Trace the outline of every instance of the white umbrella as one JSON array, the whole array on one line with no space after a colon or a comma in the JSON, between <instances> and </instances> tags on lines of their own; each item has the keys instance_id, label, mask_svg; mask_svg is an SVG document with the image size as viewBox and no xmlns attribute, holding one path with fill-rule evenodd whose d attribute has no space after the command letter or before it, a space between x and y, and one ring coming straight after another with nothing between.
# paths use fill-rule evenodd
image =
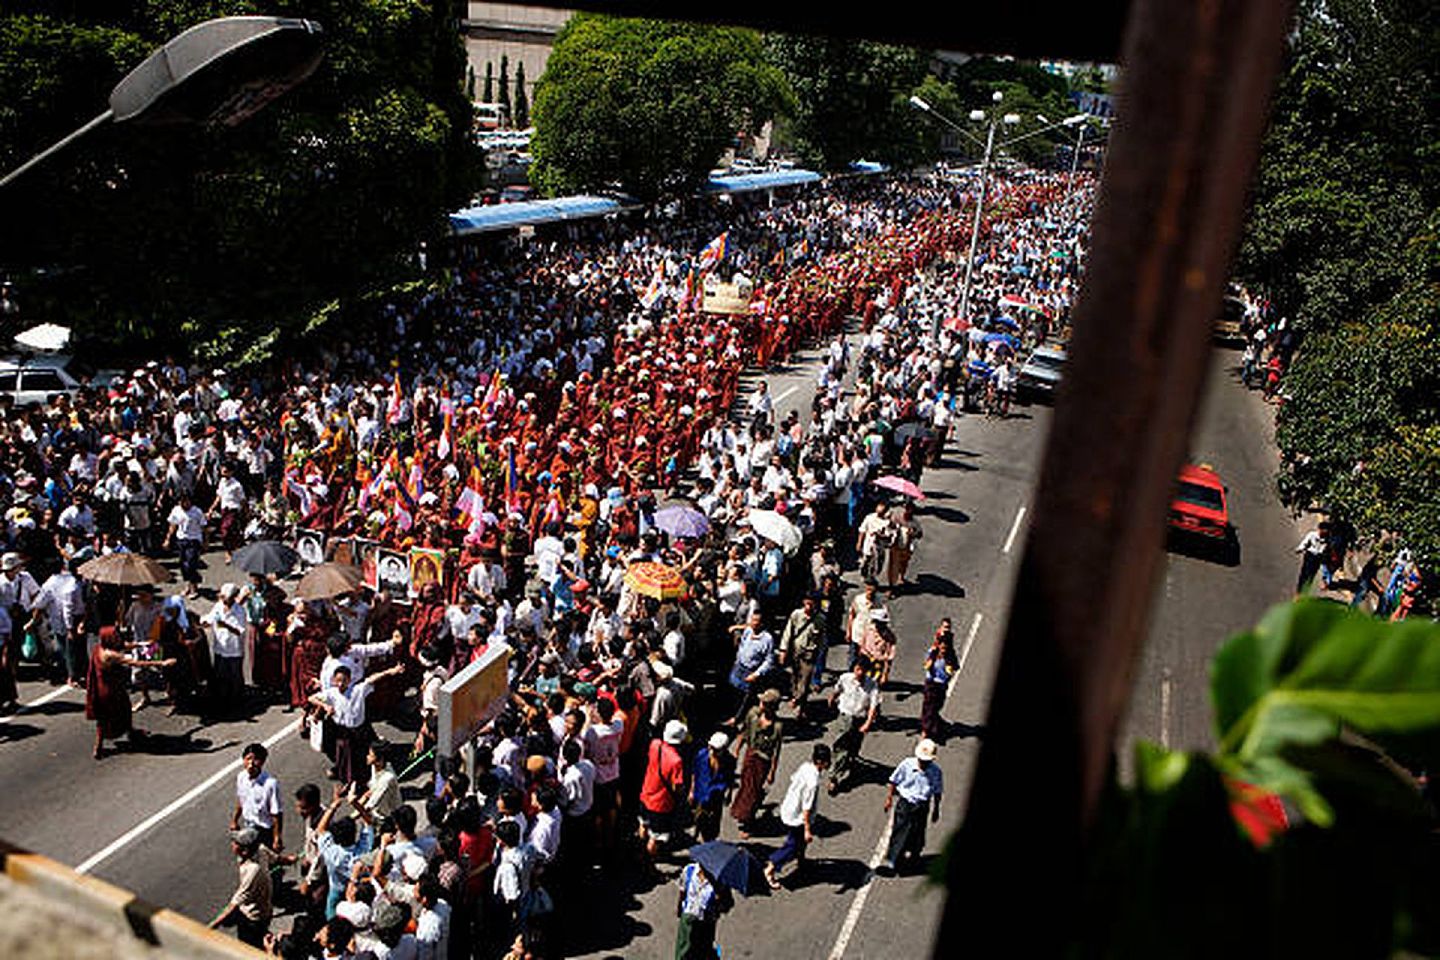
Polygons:
<instances>
[{"instance_id":1,"label":"white umbrella","mask_svg":"<svg viewBox=\"0 0 1440 960\"><path fill-rule=\"evenodd\" d=\"M22 347L41 352L57 352L65 349L68 344L71 334L70 328L51 323L43 323L26 330L15 336L14 341Z\"/></svg>"},{"instance_id":2,"label":"white umbrella","mask_svg":"<svg viewBox=\"0 0 1440 960\"><path fill-rule=\"evenodd\" d=\"M786 555L794 555L800 548L802 541L801 531L783 516L776 512L767 510L751 510L748 515L750 525L757 535L778 544Z\"/></svg>"}]
</instances>

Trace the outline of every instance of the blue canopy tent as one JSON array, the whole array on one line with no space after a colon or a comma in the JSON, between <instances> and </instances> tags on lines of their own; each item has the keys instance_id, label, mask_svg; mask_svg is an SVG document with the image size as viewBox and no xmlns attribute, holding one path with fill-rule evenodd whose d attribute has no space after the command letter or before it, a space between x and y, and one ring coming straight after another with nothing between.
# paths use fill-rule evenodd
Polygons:
<instances>
[{"instance_id":1,"label":"blue canopy tent","mask_svg":"<svg viewBox=\"0 0 1440 960\"><path fill-rule=\"evenodd\" d=\"M451 214L449 218L452 232L458 236L595 217L635 208L635 204L629 204L613 198L588 195L472 207Z\"/></svg>"},{"instance_id":2,"label":"blue canopy tent","mask_svg":"<svg viewBox=\"0 0 1440 960\"><path fill-rule=\"evenodd\" d=\"M703 188L704 193L713 194L740 193L789 187L818 182L822 179L819 173L797 168L749 174L742 174L711 176Z\"/></svg>"}]
</instances>

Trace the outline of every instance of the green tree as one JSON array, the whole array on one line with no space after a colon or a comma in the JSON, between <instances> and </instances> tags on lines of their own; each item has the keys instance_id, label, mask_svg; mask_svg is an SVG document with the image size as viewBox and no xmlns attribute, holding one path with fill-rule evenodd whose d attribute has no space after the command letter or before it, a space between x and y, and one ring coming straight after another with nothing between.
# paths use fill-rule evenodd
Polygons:
<instances>
[{"instance_id":1,"label":"green tree","mask_svg":"<svg viewBox=\"0 0 1440 960\"><path fill-rule=\"evenodd\" d=\"M1434 491L1440 479L1440 246L1440 104L1433 65L1440 56L1440 31L1435 6L1412 0L1312 0L1301 7L1264 148L1237 270L1246 284L1270 297L1278 314L1304 338L1283 386L1287 399L1276 424L1282 460L1278 483L1284 501L1297 508L1319 505L1328 508L1370 536L1392 530L1432 568L1440 562L1440 516Z\"/></svg>"},{"instance_id":2,"label":"green tree","mask_svg":"<svg viewBox=\"0 0 1440 960\"><path fill-rule=\"evenodd\" d=\"M509 73L508 56L502 54L501 58L498 85L498 97L497 102L501 105L503 114L507 123L511 120L511 98L509 86Z\"/></svg>"},{"instance_id":3,"label":"green tree","mask_svg":"<svg viewBox=\"0 0 1440 960\"><path fill-rule=\"evenodd\" d=\"M742 129L753 131L793 102L783 76L766 59L759 37L749 30L579 14L562 27L535 93L532 180L549 194L618 188L645 199L692 192Z\"/></svg>"},{"instance_id":4,"label":"green tree","mask_svg":"<svg viewBox=\"0 0 1440 960\"><path fill-rule=\"evenodd\" d=\"M1077 112L1069 97L1069 85L1065 78L1051 73L1032 63L984 57L977 57L960 66L950 78L965 109L983 108L991 110L993 94L998 91L1004 96L999 109L1019 115L1020 123L997 132L997 139L1009 139L1023 136L1046 125L1041 116L1054 123ZM1031 137L1015 144L1008 153L1026 162L1040 165L1053 161L1057 144L1072 139L1075 132L1060 129Z\"/></svg>"},{"instance_id":5,"label":"green tree","mask_svg":"<svg viewBox=\"0 0 1440 960\"><path fill-rule=\"evenodd\" d=\"M488 103L494 103L494 77L493 62L487 61L486 66L483 93L483 102Z\"/></svg>"},{"instance_id":6,"label":"green tree","mask_svg":"<svg viewBox=\"0 0 1440 960\"><path fill-rule=\"evenodd\" d=\"M0 261L17 270L65 268L64 282L31 284L26 310L73 322L80 335L127 341L127 349L181 348L228 359L262 355L285 338L347 313L347 305L410 276L416 243L444 236L446 213L468 200L477 168L464 90L465 54L445 0L291 0L265 11L315 19L326 29L326 58L307 82L237 129L105 130L28 175L22 190L8 193L8 228L0 233ZM71 20L45 15L0 15L0 160L11 164L102 109L110 85L159 43L201 19L253 9L249 3L177 2L87 6Z\"/></svg>"},{"instance_id":7,"label":"green tree","mask_svg":"<svg viewBox=\"0 0 1440 960\"><path fill-rule=\"evenodd\" d=\"M467 98L473 100L475 95L476 77L473 66L467 67L466 88L466 94Z\"/></svg>"},{"instance_id":8,"label":"green tree","mask_svg":"<svg viewBox=\"0 0 1440 960\"><path fill-rule=\"evenodd\" d=\"M516 72L514 105L515 121L515 126L522 130L529 127L530 110L523 62L517 64Z\"/></svg>"},{"instance_id":9,"label":"green tree","mask_svg":"<svg viewBox=\"0 0 1440 960\"><path fill-rule=\"evenodd\" d=\"M766 50L796 94L796 109L784 132L794 150L806 164L836 171L861 158L901 164L917 160L916 151L926 136L907 98L918 90L928 75L929 54L920 50L866 41L824 37L773 35L766 37Z\"/></svg>"}]
</instances>

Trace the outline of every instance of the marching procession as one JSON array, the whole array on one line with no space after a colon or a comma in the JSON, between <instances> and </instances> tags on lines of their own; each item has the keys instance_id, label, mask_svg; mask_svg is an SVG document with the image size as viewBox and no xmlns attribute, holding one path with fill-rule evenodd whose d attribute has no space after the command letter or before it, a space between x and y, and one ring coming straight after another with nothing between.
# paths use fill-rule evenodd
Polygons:
<instances>
[{"instance_id":1,"label":"marching procession","mask_svg":"<svg viewBox=\"0 0 1440 960\"><path fill-rule=\"evenodd\" d=\"M925 477L943 468L952 424L981 410L1004 417L1027 352L1063 340L1085 260L1093 181L1021 170L991 183L973 279L960 263L976 201L974 185L912 177L836 180L772 203L715 204L683 219L654 212L563 228L563 235L458 249L435 288L381 307L372 328L256 370L206 369L166 356L113 383L24 408L0 397L0 479L7 548L0 563L0 713L16 712L19 680L40 676L83 689L100 764L121 764L148 749L136 716L163 708L215 723L272 707L289 711L316 755L313 779L280 783L260 742L244 745L227 822L238 883L211 923L278 957L563 957L598 870L652 874L675 888L674 956L711 958L741 897L802 885L829 796L871 790L892 821L877 876L914 869L942 812L946 693L960 668L948 601L938 597L929 637L896 631L893 599L921 594L911 557L927 535ZM507 675L493 716L462 752L439 753L441 692L451 678L504 650ZM922 711L903 755L873 757L866 737L889 708L897 662L924 674ZM786 412L762 374L795 362L801 350L815 351L813 393ZM752 292L743 313L706 310L716 280ZM868 762L889 770L882 786L855 773ZM798 727L820 725L822 735L797 744Z\"/></svg>"}]
</instances>

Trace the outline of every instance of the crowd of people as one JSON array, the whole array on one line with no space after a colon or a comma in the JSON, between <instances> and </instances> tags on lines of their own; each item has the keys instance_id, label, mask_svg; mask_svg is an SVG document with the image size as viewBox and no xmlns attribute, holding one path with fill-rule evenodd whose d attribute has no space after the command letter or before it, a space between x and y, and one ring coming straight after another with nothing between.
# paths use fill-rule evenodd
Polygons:
<instances>
[{"instance_id":1,"label":"crowd of people","mask_svg":"<svg viewBox=\"0 0 1440 960\"><path fill-rule=\"evenodd\" d=\"M959 666L948 618L921 647L895 633L889 600L911 588L910 556L925 533L906 489L937 464L976 367L1012 370L1019 349L1064 329L1083 263L1091 185L1030 172L992 185L969 317L959 315L973 189L909 178L839 182L771 207L733 202L690 217L652 211L639 222L570 227L566 237L471 253L450 269L443 288L384 309L376 333L251 377L154 361L123 383L30 409L0 408L0 457L8 550L0 563L0 705L14 701L17 664L31 660L85 690L97 744L131 734L130 687L162 691L176 708L218 717L243 708L249 688L295 710L335 784L281 790L258 743L246 748L231 823L239 886L214 921L282 957L552 957L566 948L563 921L601 865L656 871L690 838L715 841L727 816L762 859L765 883L804 860L822 795L848 790L898 657L910 659L925 676L920 736L893 768L884 804L895 820L882 871L902 869L924 849L926 824L940 815L944 695ZM375 585L324 601L297 601L271 576L226 583L200 613L200 556L296 529L445 552L449 575L402 599ZM398 770L436 748L438 688L500 643L509 648L509 701L473 744L473 761L442 755L422 811L401 799ZM678 957L709 957L729 893L701 863L680 871ZM186 587L172 596L88 584L76 574L88 559L121 552L174 555ZM743 370L783 361L804 343L823 348L809 412L780 415L766 385L742 389ZM791 719L830 724L783 790L773 790ZM723 316L701 310L706 280L723 273L755 289L749 313ZM289 931L272 930L281 868L298 868ZM772 805L785 834L779 849L763 850L750 836ZM681 589L653 591L631 575L644 563L676 573ZM376 740L373 719L413 719L413 742Z\"/></svg>"}]
</instances>

